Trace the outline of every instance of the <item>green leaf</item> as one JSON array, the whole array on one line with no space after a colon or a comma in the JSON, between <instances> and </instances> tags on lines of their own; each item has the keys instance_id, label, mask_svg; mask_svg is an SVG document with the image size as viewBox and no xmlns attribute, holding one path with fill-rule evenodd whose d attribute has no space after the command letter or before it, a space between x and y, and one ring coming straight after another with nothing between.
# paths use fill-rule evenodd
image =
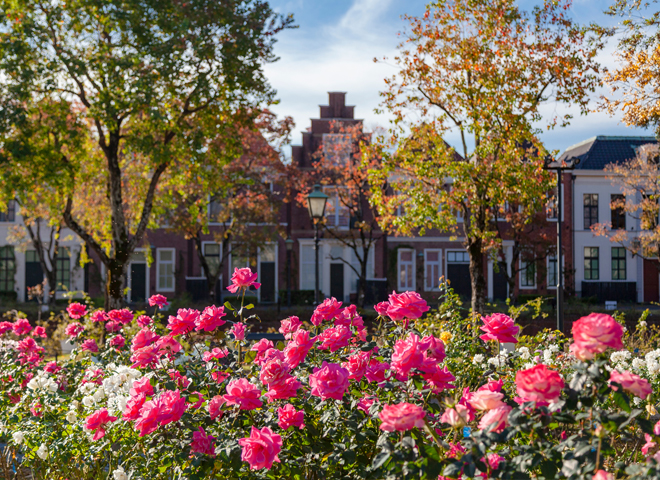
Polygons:
<instances>
[{"instance_id":1,"label":"green leaf","mask_svg":"<svg viewBox=\"0 0 660 480\"><path fill-rule=\"evenodd\" d=\"M234 311L235 309L228 300L224 303L224 307L229 310Z\"/></svg>"},{"instance_id":2,"label":"green leaf","mask_svg":"<svg viewBox=\"0 0 660 480\"><path fill-rule=\"evenodd\" d=\"M617 406L628 413L632 412L631 411L629 400L626 394L619 389L613 393L613 399Z\"/></svg>"},{"instance_id":3,"label":"green leaf","mask_svg":"<svg viewBox=\"0 0 660 480\"><path fill-rule=\"evenodd\" d=\"M248 310L255 308L254 307L254 305L253 304L249 304L243 307Z\"/></svg>"},{"instance_id":4,"label":"green leaf","mask_svg":"<svg viewBox=\"0 0 660 480\"><path fill-rule=\"evenodd\" d=\"M389 459L390 457L390 453L386 452L380 452L380 453L376 455L372 464L372 469L377 469L384 465Z\"/></svg>"}]
</instances>

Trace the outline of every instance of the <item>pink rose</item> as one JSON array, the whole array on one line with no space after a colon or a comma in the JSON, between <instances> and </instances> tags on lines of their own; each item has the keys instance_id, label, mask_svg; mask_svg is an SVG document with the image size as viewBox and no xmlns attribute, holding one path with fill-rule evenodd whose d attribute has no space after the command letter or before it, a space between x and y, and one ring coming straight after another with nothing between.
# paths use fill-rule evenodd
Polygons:
<instances>
[{"instance_id":1,"label":"pink rose","mask_svg":"<svg viewBox=\"0 0 660 480\"><path fill-rule=\"evenodd\" d=\"M489 411L483 416L478 426L479 429L483 430L490 427L491 431L496 432L500 432L508 425L508 416L513 407L506 405Z\"/></svg>"},{"instance_id":2,"label":"pink rose","mask_svg":"<svg viewBox=\"0 0 660 480\"><path fill-rule=\"evenodd\" d=\"M394 291L389 297L389 305L387 309L387 315L394 321L419 319L423 314L429 310L427 303L417 292L412 292L408 291L397 295Z\"/></svg>"},{"instance_id":3,"label":"pink rose","mask_svg":"<svg viewBox=\"0 0 660 480\"><path fill-rule=\"evenodd\" d=\"M422 347L420 344L420 339L418 335L410 333L405 339L400 339L395 343L392 356L391 368L404 377L407 376L410 370L417 369L422 365L424 358Z\"/></svg>"},{"instance_id":4,"label":"pink rose","mask_svg":"<svg viewBox=\"0 0 660 480\"><path fill-rule=\"evenodd\" d=\"M142 437L151 433L157 430L159 423L158 419L159 415L159 406L156 401L152 400L144 403L139 411L139 415L135 423L136 430L140 432L138 436Z\"/></svg>"},{"instance_id":5,"label":"pink rose","mask_svg":"<svg viewBox=\"0 0 660 480\"><path fill-rule=\"evenodd\" d=\"M130 359L134 363L130 366L133 368L142 367L146 367L153 364L157 362L161 355L159 352L158 346L154 345L150 345L139 349L134 352Z\"/></svg>"},{"instance_id":6,"label":"pink rose","mask_svg":"<svg viewBox=\"0 0 660 480\"><path fill-rule=\"evenodd\" d=\"M504 459L504 457L502 457L496 453L492 453L487 455L487 462L491 469L496 470L498 469L500 464Z\"/></svg>"},{"instance_id":7,"label":"pink rose","mask_svg":"<svg viewBox=\"0 0 660 480\"><path fill-rule=\"evenodd\" d=\"M353 353L352 355L348 357L348 362L342 363L342 366L348 370L350 374L349 378L358 382L360 381L365 374L369 365L370 361L371 352L358 351Z\"/></svg>"},{"instance_id":8,"label":"pink rose","mask_svg":"<svg viewBox=\"0 0 660 480\"><path fill-rule=\"evenodd\" d=\"M615 478L613 474L607 472L607 471L600 469L602 470L598 470L592 477L592 480L614 480Z\"/></svg>"},{"instance_id":9,"label":"pink rose","mask_svg":"<svg viewBox=\"0 0 660 480\"><path fill-rule=\"evenodd\" d=\"M277 399L286 399L298 396L297 395L297 391L302 385L295 377L290 376L281 382L271 384L265 395L268 399L269 403Z\"/></svg>"},{"instance_id":10,"label":"pink rose","mask_svg":"<svg viewBox=\"0 0 660 480\"><path fill-rule=\"evenodd\" d=\"M148 326L152 323L152 318L146 315L141 315L136 319L136 323L142 328L144 328Z\"/></svg>"},{"instance_id":11,"label":"pink rose","mask_svg":"<svg viewBox=\"0 0 660 480\"><path fill-rule=\"evenodd\" d=\"M50 361L52 362L48 362L44 368L44 371L54 374L57 373L62 370L62 367L58 365L55 361Z\"/></svg>"},{"instance_id":12,"label":"pink rose","mask_svg":"<svg viewBox=\"0 0 660 480\"><path fill-rule=\"evenodd\" d=\"M370 410L372 406L375 402L375 398L373 397L363 396L359 401L357 405L357 409L362 411L367 415L369 415Z\"/></svg>"},{"instance_id":13,"label":"pink rose","mask_svg":"<svg viewBox=\"0 0 660 480\"><path fill-rule=\"evenodd\" d=\"M109 345L112 346L116 347L118 349L122 349L125 345L125 338L121 335L117 335L115 336L109 340Z\"/></svg>"},{"instance_id":14,"label":"pink rose","mask_svg":"<svg viewBox=\"0 0 660 480\"><path fill-rule=\"evenodd\" d=\"M288 404L282 408L278 408L278 426L284 430L286 430L292 426L301 429L305 428L304 421L304 411L296 411L292 404Z\"/></svg>"},{"instance_id":15,"label":"pink rose","mask_svg":"<svg viewBox=\"0 0 660 480\"><path fill-rule=\"evenodd\" d=\"M613 369L610 373L610 383L614 382L620 384L624 390L642 399L647 399L645 398L653 392L652 388L647 380L642 378L639 376L628 371L621 373ZM619 388L612 384L612 389L616 391Z\"/></svg>"},{"instance_id":16,"label":"pink rose","mask_svg":"<svg viewBox=\"0 0 660 480\"><path fill-rule=\"evenodd\" d=\"M177 317L169 316L167 328L171 331L172 336L187 334L193 330L199 320L200 312L194 309L179 309L177 312Z\"/></svg>"},{"instance_id":17,"label":"pink rose","mask_svg":"<svg viewBox=\"0 0 660 480\"><path fill-rule=\"evenodd\" d=\"M77 320L86 315L87 311L86 306L76 302L69 304L66 310L70 318Z\"/></svg>"},{"instance_id":18,"label":"pink rose","mask_svg":"<svg viewBox=\"0 0 660 480\"><path fill-rule=\"evenodd\" d=\"M39 326L35 327L32 333L33 337L47 338L46 331L44 327L42 326Z\"/></svg>"},{"instance_id":19,"label":"pink rose","mask_svg":"<svg viewBox=\"0 0 660 480\"><path fill-rule=\"evenodd\" d=\"M181 352L182 347L180 343L170 335L165 336L161 337L156 341L155 345L158 349L159 354L162 355L168 354L171 358L175 353Z\"/></svg>"},{"instance_id":20,"label":"pink rose","mask_svg":"<svg viewBox=\"0 0 660 480\"><path fill-rule=\"evenodd\" d=\"M657 445L653 440L653 439L649 434L645 434L645 439L646 443L642 446L641 450L644 455L648 455L650 451L651 452L652 452L656 449Z\"/></svg>"},{"instance_id":21,"label":"pink rose","mask_svg":"<svg viewBox=\"0 0 660 480\"><path fill-rule=\"evenodd\" d=\"M516 401L525 402L533 401L540 405L546 405L558 400L565 385L563 380L558 372L547 368L544 364L539 364L529 369L517 372L515 380L517 392L520 398Z\"/></svg>"},{"instance_id":22,"label":"pink rose","mask_svg":"<svg viewBox=\"0 0 660 480\"><path fill-rule=\"evenodd\" d=\"M137 380L134 381L130 390L129 391L130 396L136 396L142 394L147 396L151 396L155 393L153 387L150 382L150 377L145 376Z\"/></svg>"},{"instance_id":23,"label":"pink rose","mask_svg":"<svg viewBox=\"0 0 660 480\"><path fill-rule=\"evenodd\" d=\"M28 320L24 318L18 318L12 326L14 334L19 336L23 335L27 335L32 329L32 328Z\"/></svg>"},{"instance_id":24,"label":"pink rose","mask_svg":"<svg viewBox=\"0 0 660 480\"><path fill-rule=\"evenodd\" d=\"M118 417L110 416L106 408L101 408L93 413L88 417L86 418L85 425L86 430L95 430L95 433L92 439L94 441L101 439L105 434L105 425L112 422L116 421Z\"/></svg>"},{"instance_id":25,"label":"pink rose","mask_svg":"<svg viewBox=\"0 0 660 480\"><path fill-rule=\"evenodd\" d=\"M137 395L132 395L126 404L122 417L124 421L137 420L140 416L142 407L145 405L146 399L146 395L143 393L138 393ZM157 420L156 423L157 426Z\"/></svg>"},{"instance_id":26,"label":"pink rose","mask_svg":"<svg viewBox=\"0 0 660 480\"><path fill-rule=\"evenodd\" d=\"M160 336L150 330L146 328L143 328L134 336L132 342L131 347L131 351L134 352L145 347L153 344L160 339Z\"/></svg>"},{"instance_id":27,"label":"pink rose","mask_svg":"<svg viewBox=\"0 0 660 480\"><path fill-rule=\"evenodd\" d=\"M448 424L454 428L460 428L466 425L470 421L468 408L464 405L460 404L456 404L453 408L447 408L441 417L440 421Z\"/></svg>"},{"instance_id":28,"label":"pink rose","mask_svg":"<svg viewBox=\"0 0 660 480\"><path fill-rule=\"evenodd\" d=\"M207 407L210 415L211 419L215 419L222 416L223 412L221 407L225 404L225 400L222 395L217 395L212 398L209 402Z\"/></svg>"},{"instance_id":29,"label":"pink rose","mask_svg":"<svg viewBox=\"0 0 660 480\"><path fill-rule=\"evenodd\" d=\"M111 320L106 323L105 327L108 332L112 333L120 331L122 328L122 324L118 322L114 321Z\"/></svg>"},{"instance_id":30,"label":"pink rose","mask_svg":"<svg viewBox=\"0 0 660 480\"><path fill-rule=\"evenodd\" d=\"M160 294L154 294L156 295L152 295L149 299L149 306L157 306L162 309L163 307L168 305L167 299L164 295Z\"/></svg>"},{"instance_id":31,"label":"pink rose","mask_svg":"<svg viewBox=\"0 0 660 480\"><path fill-rule=\"evenodd\" d=\"M234 336L235 340L240 341L244 340L245 337L246 325L242 323L235 323L231 329L229 330L229 334L230 333Z\"/></svg>"},{"instance_id":32,"label":"pink rose","mask_svg":"<svg viewBox=\"0 0 660 480\"><path fill-rule=\"evenodd\" d=\"M571 348L576 357L582 360L588 360L592 358L597 354L605 352L608 348L617 349L623 349L622 337L623 335L623 327L610 316L606 314L593 313L574 322L572 328L574 343Z\"/></svg>"},{"instance_id":33,"label":"pink rose","mask_svg":"<svg viewBox=\"0 0 660 480\"><path fill-rule=\"evenodd\" d=\"M293 333L299 329L302 325L302 323L297 316L292 316L281 321L281 326L278 331L285 336L285 339L290 340Z\"/></svg>"},{"instance_id":34,"label":"pink rose","mask_svg":"<svg viewBox=\"0 0 660 480\"><path fill-rule=\"evenodd\" d=\"M484 325L479 328L486 333L480 336L483 341L495 340L501 343L517 343L516 335L518 335L520 328L514 324L513 320L505 314L497 313L490 316L482 317Z\"/></svg>"},{"instance_id":35,"label":"pink rose","mask_svg":"<svg viewBox=\"0 0 660 480\"><path fill-rule=\"evenodd\" d=\"M198 409L202 406L205 401L203 394L198 391L194 391L188 398L188 402L190 402L187 408L190 409Z\"/></svg>"},{"instance_id":36,"label":"pink rose","mask_svg":"<svg viewBox=\"0 0 660 480\"><path fill-rule=\"evenodd\" d=\"M217 307L215 306L207 306L200 316L196 324L196 332L201 330L210 332L223 325L227 322L221 318L227 314L224 311L224 306Z\"/></svg>"},{"instance_id":37,"label":"pink rose","mask_svg":"<svg viewBox=\"0 0 660 480\"><path fill-rule=\"evenodd\" d=\"M93 339L87 339L89 340L85 340L82 344L81 347L83 351L88 351L91 353L97 353L99 350L98 346L95 340Z\"/></svg>"},{"instance_id":38,"label":"pink rose","mask_svg":"<svg viewBox=\"0 0 660 480\"><path fill-rule=\"evenodd\" d=\"M106 314L103 310L96 310L91 314L90 319L94 322L105 322L108 318Z\"/></svg>"},{"instance_id":39,"label":"pink rose","mask_svg":"<svg viewBox=\"0 0 660 480\"><path fill-rule=\"evenodd\" d=\"M211 456L215 456L215 437L206 434L206 433L202 427L199 427L199 430L193 433L190 452L192 457L192 453L199 453Z\"/></svg>"},{"instance_id":40,"label":"pink rose","mask_svg":"<svg viewBox=\"0 0 660 480\"><path fill-rule=\"evenodd\" d=\"M6 321L2 321L1 323L0 321L0 336L4 334L9 331L12 331L13 329L14 324L10 322Z\"/></svg>"},{"instance_id":41,"label":"pink rose","mask_svg":"<svg viewBox=\"0 0 660 480\"><path fill-rule=\"evenodd\" d=\"M287 363L277 359L274 359L264 364L261 370L259 377L262 383L269 386L286 381L290 376L290 367Z\"/></svg>"},{"instance_id":42,"label":"pink rose","mask_svg":"<svg viewBox=\"0 0 660 480\"><path fill-rule=\"evenodd\" d=\"M653 431L655 435L660 435L660 421L658 421L654 426L654 427Z\"/></svg>"},{"instance_id":43,"label":"pink rose","mask_svg":"<svg viewBox=\"0 0 660 480\"><path fill-rule=\"evenodd\" d=\"M84 326L77 322L73 322L75 323L68 324L65 329L65 334L69 336L70 337L76 337L85 330Z\"/></svg>"},{"instance_id":44,"label":"pink rose","mask_svg":"<svg viewBox=\"0 0 660 480\"><path fill-rule=\"evenodd\" d=\"M256 282L258 275L257 273L252 273L251 268L242 268L240 269L236 268L231 278L232 284L226 288L232 293L236 293L240 290L246 289L253 285L256 290L262 285Z\"/></svg>"},{"instance_id":45,"label":"pink rose","mask_svg":"<svg viewBox=\"0 0 660 480\"><path fill-rule=\"evenodd\" d=\"M121 309L111 310L107 315L110 320L124 325L128 324L132 322L134 317L133 313L129 309L123 308L125 309Z\"/></svg>"},{"instance_id":46,"label":"pink rose","mask_svg":"<svg viewBox=\"0 0 660 480\"><path fill-rule=\"evenodd\" d=\"M262 394L261 390L244 378L242 378L229 382L226 388L227 392L223 397L228 405L239 405L239 408L243 410L252 410L262 406L262 402L260 398Z\"/></svg>"},{"instance_id":47,"label":"pink rose","mask_svg":"<svg viewBox=\"0 0 660 480\"><path fill-rule=\"evenodd\" d=\"M426 336L421 340L420 344L420 348L426 351L426 356L438 362L442 362L446 356L444 343L439 339L431 335L432 336Z\"/></svg>"},{"instance_id":48,"label":"pink rose","mask_svg":"<svg viewBox=\"0 0 660 480\"><path fill-rule=\"evenodd\" d=\"M378 315L383 317L387 316L387 310L390 306L389 302L383 301L385 302L381 302L374 306L374 308L378 314Z\"/></svg>"},{"instance_id":49,"label":"pink rose","mask_svg":"<svg viewBox=\"0 0 660 480\"><path fill-rule=\"evenodd\" d=\"M186 402L185 398L181 397L180 393L177 389L173 391L167 390L161 393L157 401L158 407L158 423L163 426L178 421L186 410Z\"/></svg>"},{"instance_id":50,"label":"pink rose","mask_svg":"<svg viewBox=\"0 0 660 480\"><path fill-rule=\"evenodd\" d=\"M310 338L310 332L302 329L299 329L292 333L291 341L288 343L284 350L284 356L291 367L294 368L304 361L308 353L311 349L316 341L317 337Z\"/></svg>"},{"instance_id":51,"label":"pink rose","mask_svg":"<svg viewBox=\"0 0 660 480\"><path fill-rule=\"evenodd\" d=\"M311 394L324 400L331 398L338 400L342 400L343 396L349 385L349 371L337 364L331 363L323 362L321 368L314 368L314 373L310 374L309 379L309 384L311 388Z\"/></svg>"},{"instance_id":52,"label":"pink rose","mask_svg":"<svg viewBox=\"0 0 660 480\"><path fill-rule=\"evenodd\" d=\"M221 349L215 346L211 351L207 351L203 353L203 360L208 363L214 359L218 359L225 358L228 354L228 349Z\"/></svg>"},{"instance_id":53,"label":"pink rose","mask_svg":"<svg viewBox=\"0 0 660 480\"><path fill-rule=\"evenodd\" d=\"M331 353L336 351L348 345L352 337L352 333L350 329L342 324L335 327L326 328L319 336L321 343L317 348L322 350L329 349Z\"/></svg>"},{"instance_id":54,"label":"pink rose","mask_svg":"<svg viewBox=\"0 0 660 480\"><path fill-rule=\"evenodd\" d=\"M386 374L390 369L390 365L386 362L381 362L375 359L371 359L369 366L368 366L365 374L367 381L371 382L375 382L379 384L385 382L386 378Z\"/></svg>"},{"instance_id":55,"label":"pink rose","mask_svg":"<svg viewBox=\"0 0 660 480\"><path fill-rule=\"evenodd\" d=\"M357 312L357 307L354 305L350 305L341 310L340 312L335 318L334 322L335 326L339 325L343 325L347 327L354 327L358 330L364 329L364 322L361 316Z\"/></svg>"},{"instance_id":56,"label":"pink rose","mask_svg":"<svg viewBox=\"0 0 660 480\"><path fill-rule=\"evenodd\" d=\"M503 380L501 379L496 381L492 380L490 381L486 384L478 388L479 391L483 390L487 390L495 392L500 392L502 388L503 384Z\"/></svg>"},{"instance_id":57,"label":"pink rose","mask_svg":"<svg viewBox=\"0 0 660 480\"><path fill-rule=\"evenodd\" d=\"M270 428L265 427L260 430L252 426L250 436L239 440L239 445L243 447L241 459L249 464L251 469L260 469L264 468L271 469L273 462L280 462L277 454L281 451L282 443L281 435L275 434Z\"/></svg>"},{"instance_id":58,"label":"pink rose","mask_svg":"<svg viewBox=\"0 0 660 480\"><path fill-rule=\"evenodd\" d=\"M340 313L342 303L332 296L331 298L327 298L320 304L316 308L310 320L315 326L319 326L324 320L331 320Z\"/></svg>"},{"instance_id":59,"label":"pink rose","mask_svg":"<svg viewBox=\"0 0 660 480\"><path fill-rule=\"evenodd\" d=\"M505 396L500 392L495 392L488 390L479 390L472 394L469 400L470 405L477 410L482 410L482 411L495 409L505 405L505 404L502 400Z\"/></svg>"},{"instance_id":60,"label":"pink rose","mask_svg":"<svg viewBox=\"0 0 660 480\"><path fill-rule=\"evenodd\" d=\"M416 427L423 428L425 424L424 419L426 415L425 411L419 406L405 402L394 405L385 405L379 415L382 422L380 429L388 432L399 431L407 431Z\"/></svg>"},{"instance_id":61,"label":"pink rose","mask_svg":"<svg viewBox=\"0 0 660 480\"><path fill-rule=\"evenodd\" d=\"M438 393L447 389L452 389L456 387L451 383L457 378L445 367L441 368L437 365L434 365L434 367L430 369L425 373L423 375L424 380L428 383L433 392Z\"/></svg>"}]
</instances>

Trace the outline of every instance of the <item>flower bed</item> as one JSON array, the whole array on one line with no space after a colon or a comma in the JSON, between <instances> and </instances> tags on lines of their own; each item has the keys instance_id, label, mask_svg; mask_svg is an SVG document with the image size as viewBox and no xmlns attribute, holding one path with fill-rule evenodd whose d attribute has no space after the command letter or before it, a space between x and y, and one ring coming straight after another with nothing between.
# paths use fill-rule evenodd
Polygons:
<instances>
[{"instance_id":1,"label":"flower bed","mask_svg":"<svg viewBox=\"0 0 660 480\"><path fill-rule=\"evenodd\" d=\"M434 316L440 323L419 320L429 308L415 292L404 292L376 306L381 326L368 333L356 308L329 298L319 305L307 324L295 316L282 320L280 330L286 340L278 346L267 340L245 341L251 305L208 307L202 311L181 309L174 315L137 316L127 309L102 312L74 302L67 310L71 320L65 331L78 346L66 362L45 362L39 343L46 332L23 319L1 323L0 407L1 443L6 443L0 474L12 479L14 469L28 470L34 479L136 479L269 478L273 479L526 478L610 479L615 478L660 478L657 467L660 426L654 422L660 350L628 351L623 327L609 315L592 314L574 323L572 343L557 333L544 333L534 338L520 337L518 325L501 313L480 319L460 319L448 303ZM230 287L240 298L257 278L248 269L236 270ZM150 299L151 306L163 307L168 300L158 294ZM516 345L512 352L501 348L501 341Z\"/></svg>"}]
</instances>

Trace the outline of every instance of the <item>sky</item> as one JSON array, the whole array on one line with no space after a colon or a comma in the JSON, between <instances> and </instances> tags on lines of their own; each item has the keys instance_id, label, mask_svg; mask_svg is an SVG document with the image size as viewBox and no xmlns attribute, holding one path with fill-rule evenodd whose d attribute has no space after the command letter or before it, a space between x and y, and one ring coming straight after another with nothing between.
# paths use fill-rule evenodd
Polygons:
<instances>
[{"instance_id":1,"label":"sky","mask_svg":"<svg viewBox=\"0 0 660 480\"><path fill-rule=\"evenodd\" d=\"M422 16L428 0L271 0L270 5L278 12L284 14L293 13L298 28L280 33L274 50L280 60L265 66L266 75L275 89L280 103L272 109L280 116L291 115L297 124L292 139L293 144L301 144L301 134L319 114L319 105L327 104L327 91L347 91L347 105L354 105L356 118L364 119L365 126L370 130L377 126L387 126L388 116L374 113L380 102L379 92L385 89L384 79L397 73L392 61L375 63L374 59L392 58L396 53L403 32L407 24L402 15ZM543 133L541 137L548 149L563 151L569 146L597 135L653 135L653 131L628 127L620 121L620 115L612 118L605 112L594 112L582 117L576 109L570 126ZM606 0L574 0L570 13L575 21L612 25L616 21L602 13L610 2ZM612 41L601 53L599 60L601 64L610 68L617 66L613 54L616 43ZM521 8L531 9L538 1L519 0ZM451 144L458 147L460 140L450 134L446 139ZM544 106L543 113L551 116L555 109L555 105ZM609 91L605 89L593 95L594 110L599 96Z\"/></svg>"}]
</instances>

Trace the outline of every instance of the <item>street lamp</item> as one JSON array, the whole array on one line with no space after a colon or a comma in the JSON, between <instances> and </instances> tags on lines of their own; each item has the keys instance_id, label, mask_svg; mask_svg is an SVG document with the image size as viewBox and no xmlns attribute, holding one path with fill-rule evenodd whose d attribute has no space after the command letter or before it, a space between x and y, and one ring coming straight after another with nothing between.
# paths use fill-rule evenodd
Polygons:
<instances>
[{"instance_id":1,"label":"street lamp","mask_svg":"<svg viewBox=\"0 0 660 480\"><path fill-rule=\"evenodd\" d=\"M287 274L287 307L291 307L291 253L293 248L294 240L288 236L285 240L286 251L287 269L286 276Z\"/></svg>"},{"instance_id":2,"label":"street lamp","mask_svg":"<svg viewBox=\"0 0 660 480\"><path fill-rule=\"evenodd\" d=\"M323 219L325 212L326 204L329 197L321 191L321 186L316 184L313 191L307 196L308 210L310 217L314 223L315 233L314 239L315 245L315 304L319 304L319 222Z\"/></svg>"},{"instance_id":3,"label":"street lamp","mask_svg":"<svg viewBox=\"0 0 660 480\"><path fill-rule=\"evenodd\" d=\"M576 157L572 157L566 160L551 161L547 157L544 166L545 170L555 170L557 174L557 268L557 284L556 288L557 302L557 330L563 331L563 295L564 291L562 257L563 253L562 246L562 225L563 221L562 208L562 193L561 189L562 177L562 172L574 169L576 165L580 163L580 159Z\"/></svg>"}]
</instances>

